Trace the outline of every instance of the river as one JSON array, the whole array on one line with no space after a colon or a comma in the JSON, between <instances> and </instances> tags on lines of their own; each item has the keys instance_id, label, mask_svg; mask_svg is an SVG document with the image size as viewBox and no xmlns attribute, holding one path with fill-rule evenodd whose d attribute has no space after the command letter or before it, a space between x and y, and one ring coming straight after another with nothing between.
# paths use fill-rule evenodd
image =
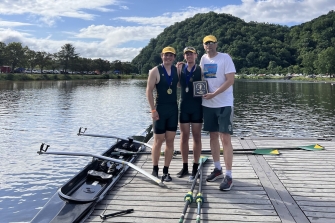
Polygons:
<instances>
[{"instance_id":1,"label":"river","mask_svg":"<svg viewBox=\"0 0 335 223\"><path fill-rule=\"evenodd\" d=\"M146 80L86 80L84 81L45 81L23 82L0 82L0 145L1 149L0 176L0 222L29 222L61 185L89 162L91 158L40 155L36 154L42 142L50 145L49 150L100 153L108 148L115 141L111 139L95 138L77 136L78 128L83 127L87 128L86 133L96 134L113 135L125 137L138 134L151 123L149 108L145 95ZM306 137L335 137L335 85L324 83L284 81L250 81L236 80L234 87L235 105L234 136Z\"/></svg>"}]
</instances>

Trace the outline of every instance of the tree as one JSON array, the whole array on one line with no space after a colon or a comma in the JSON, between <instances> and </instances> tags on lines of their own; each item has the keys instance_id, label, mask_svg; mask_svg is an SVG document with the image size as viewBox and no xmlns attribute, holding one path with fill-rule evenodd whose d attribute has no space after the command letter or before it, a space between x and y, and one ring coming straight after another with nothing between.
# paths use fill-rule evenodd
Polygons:
<instances>
[{"instance_id":1,"label":"tree","mask_svg":"<svg viewBox=\"0 0 335 223\"><path fill-rule=\"evenodd\" d=\"M328 48L320 52L319 56L318 54L318 59L316 62L316 66L319 72L325 74L329 74L330 78L332 74L335 74L335 48L333 47L328 47Z\"/></svg>"},{"instance_id":2,"label":"tree","mask_svg":"<svg viewBox=\"0 0 335 223\"><path fill-rule=\"evenodd\" d=\"M25 54L28 49L27 47L23 48L21 43L17 42L11 42L13 43L9 43L5 49L5 59L10 66L11 64L12 72L14 72L15 67L19 65L23 65L25 60Z\"/></svg>"},{"instance_id":3,"label":"tree","mask_svg":"<svg viewBox=\"0 0 335 223\"><path fill-rule=\"evenodd\" d=\"M111 65L111 70L115 73L117 72L122 73L122 64L120 60L116 60L112 62Z\"/></svg>"},{"instance_id":4,"label":"tree","mask_svg":"<svg viewBox=\"0 0 335 223\"><path fill-rule=\"evenodd\" d=\"M65 71L66 72L69 67L73 64L74 59L78 57L79 54L75 53L75 47L68 43L61 47L61 50L59 51L57 55L59 60L60 60L60 63L63 67L63 71Z\"/></svg>"},{"instance_id":5,"label":"tree","mask_svg":"<svg viewBox=\"0 0 335 223\"><path fill-rule=\"evenodd\" d=\"M55 53L50 56L51 58L50 65L49 65L50 67L53 71L54 73L57 68L58 70L60 66L60 62L58 58L58 53Z\"/></svg>"},{"instance_id":6,"label":"tree","mask_svg":"<svg viewBox=\"0 0 335 223\"><path fill-rule=\"evenodd\" d=\"M303 68L302 68L305 74L314 74L315 72L315 62L317 59L317 55L316 55L313 50L312 52L306 52L306 53L302 55L302 60L301 65L302 63Z\"/></svg>"},{"instance_id":7,"label":"tree","mask_svg":"<svg viewBox=\"0 0 335 223\"><path fill-rule=\"evenodd\" d=\"M2 42L0 42L0 66L4 65L5 63L5 52L6 44Z\"/></svg>"},{"instance_id":8,"label":"tree","mask_svg":"<svg viewBox=\"0 0 335 223\"><path fill-rule=\"evenodd\" d=\"M37 64L38 64L37 57L37 53L35 51L28 49L27 48L26 55L26 61L32 73L33 68L34 70Z\"/></svg>"},{"instance_id":9,"label":"tree","mask_svg":"<svg viewBox=\"0 0 335 223\"><path fill-rule=\"evenodd\" d=\"M41 52L39 51L36 56L36 60L37 66L38 64L41 70L41 73L43 73L43 71L44 67L45 67L51 64L51 60L52 54L44 52L45 51Z\"/></svg>"},{"instance_id":10,"label":"tree","mask_svg":"<svg viewBox=\"0 0 335 223\"><path fill-rule=\"evenodd\" d=\"M94 66L96 71L97 69L101 75L104 71L105 72L109 71L110 67L110 62L106 60L104 60L100 58L99 59L95 59L94 62Z\"/></svg>"},{"instance_id":11,"label":"tree","mask_svg":"<svg viewBox=\"0 0 335 223\"><path fill-rule=\"evenodd\" d=\"M85 71L85 73L89 73L88 72L93 70L94 69L93 64L93 60L89 58L79 58L78 61L80 62L78 62L80 65L80 70L81 72Z\"/></svg>"},{"instance_id":12,"label":"tree","mask_svg":"<svg viewBox=\"0 0 335 223\"><path fill-rule=\"evenodd\" d=\"M135 72L136 68L129 62L123 62L122 65L122 69L125 74L129 74L133 72Z\"/></svg>"}]
</instances>

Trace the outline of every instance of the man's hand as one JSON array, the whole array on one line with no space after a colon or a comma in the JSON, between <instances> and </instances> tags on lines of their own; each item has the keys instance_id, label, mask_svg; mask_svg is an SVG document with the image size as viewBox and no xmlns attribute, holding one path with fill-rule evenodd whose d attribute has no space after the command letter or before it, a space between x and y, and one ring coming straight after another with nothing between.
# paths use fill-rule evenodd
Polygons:
<instances>
[{"instance_id":1,"label":"man's hand","mask_svg":"<svg viewBox=\"0 0 335 223\"><path fill-rule=\"evenodd\" d=\"M185 64L185 62L181 61L182 62L177 62L176 67L180 67L178 66Z\"/></svg>"},{"instance_id":2,"label":"man's hand","mask_svg":"<svg viewBox=\"0 0 335 223\"><path fill-rule=\"evenodd\" d=\"M214 98L215 96L215 94L213 93L208 93L204 95L203 94L203 98L208 100Z\"/></svg>"}]
</instances>

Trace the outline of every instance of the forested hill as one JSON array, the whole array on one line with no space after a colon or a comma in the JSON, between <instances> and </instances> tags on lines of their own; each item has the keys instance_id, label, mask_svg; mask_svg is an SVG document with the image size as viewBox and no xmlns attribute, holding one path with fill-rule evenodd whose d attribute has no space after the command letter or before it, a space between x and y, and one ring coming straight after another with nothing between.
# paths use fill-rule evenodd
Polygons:
<instances>
[{"instance_id":1,"label":"forested hill","mask_svg":"<svg viewBox=\"0 0 335 223\"><path fill-rule=\"evenodd\" d=\"M211 12L203 14L198 14L193 17L177 23L168 27L156 38L151 39L148 45L141 50L140 54L133 59L132 63L136 66L142 65L142 72L146 73L151 68L161 63L160 53L163 47L168 46L173 46L177 52L177 61L183 61L183 49L187 46L192 46L197 48L200 59L204 52L202 41L203 37L207 35L212 34L216 36L218 40L218 51L230 53L235 63L238 72L263 72L276 70L278 72L291 70L291 72L307 69L308 63L312 59L317 60L318 54L330 47L334 48L335 44L335 11L330 11L327 15L323 15L311 21L292 27L265 23L247 22L228 14ZM317 65L312 63L309 68L311 72L316 71Z\"/></svg>"}]
</instances>

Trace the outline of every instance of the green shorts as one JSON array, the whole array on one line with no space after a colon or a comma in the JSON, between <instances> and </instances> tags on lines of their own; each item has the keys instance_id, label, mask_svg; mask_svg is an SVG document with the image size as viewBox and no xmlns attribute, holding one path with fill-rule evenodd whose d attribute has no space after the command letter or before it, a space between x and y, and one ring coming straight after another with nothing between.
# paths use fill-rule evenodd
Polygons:
<instances>
[{"instance_id":1,"label":"green shorts","mask_svg":"<svg viewBox=\"0 0 335 223\"><path fill-rule=\"evenodd\" d=\"M156 109L159 115L159 120L153 122L153 129L155 134L163 134L167 131L175 131L177 130L178 122L178 108L177 103L175 104L169 104L157 105Z\"/></svg>"},{"instance_id":2,"label":"green shorts","mask_svg":"<svg viewBox=\"0 0 335 223\"><path fill-rule=\"evenodd\" d=\"M216 108L203 107L204 123L203 131L214 132L229 133L231 136L233 133L233 107L229 106L226 107Z\"/></svg>"}]
</instances>

